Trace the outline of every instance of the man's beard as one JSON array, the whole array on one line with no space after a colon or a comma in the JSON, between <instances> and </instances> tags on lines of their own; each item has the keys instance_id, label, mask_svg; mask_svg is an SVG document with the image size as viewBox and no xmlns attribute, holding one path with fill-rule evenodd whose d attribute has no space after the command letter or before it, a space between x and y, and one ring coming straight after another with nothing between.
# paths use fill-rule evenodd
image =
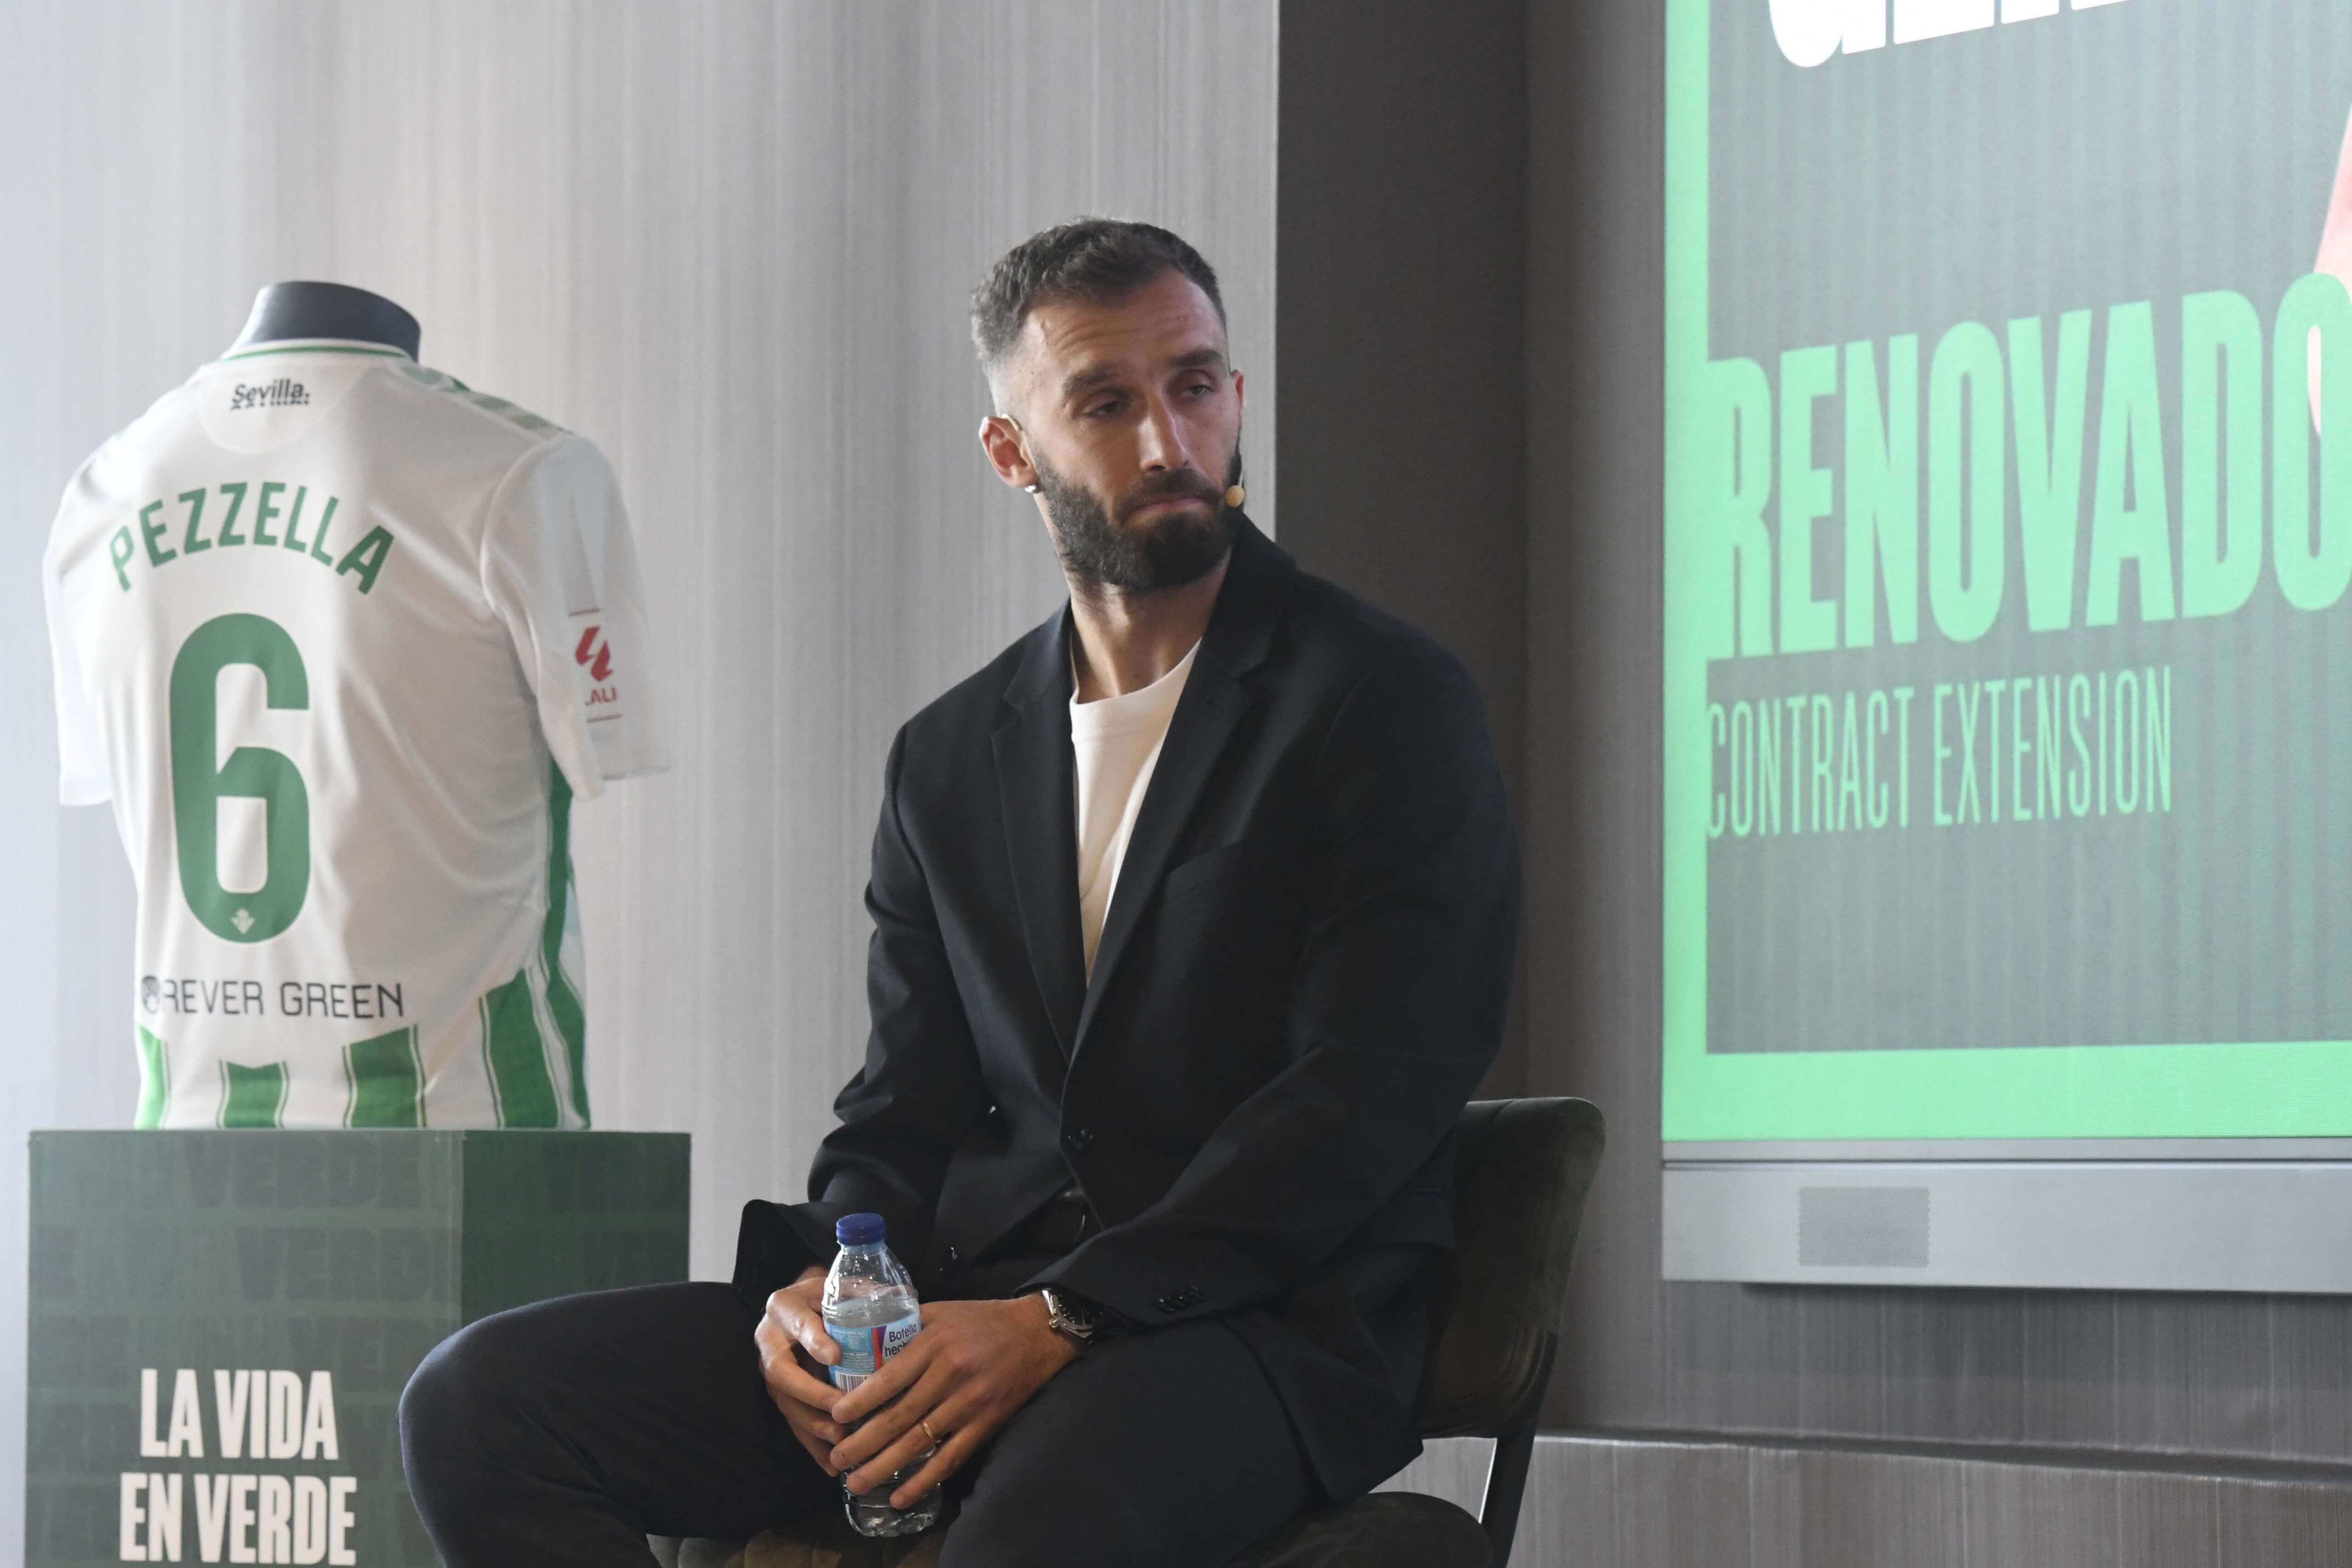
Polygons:
<instances>
[{"instance_id":1,"label":"man's beard","mask_svg":"<svg viewBox=\"0 0 2352 1568\"><path fill-rule=\"evenodd\" d=\"M1224 488L1241 482L1242 460L1237 445L1224 486L1214 485L1196 469L1175 470L1145 478L1118 499L1116 521L1091 492L1065 479L1041 459L1033 458L1056 549L1066 573L1077 581L1131 594L1152 593L1193 583L1216 567L1231 549L1238 530L1237 515L1224 501ZM1173 499L1198 499L1210 507L1205 518L1190 510L1173 511L1141 527L1127 521L1145 505Z\"/></svg>"}]
</instances>

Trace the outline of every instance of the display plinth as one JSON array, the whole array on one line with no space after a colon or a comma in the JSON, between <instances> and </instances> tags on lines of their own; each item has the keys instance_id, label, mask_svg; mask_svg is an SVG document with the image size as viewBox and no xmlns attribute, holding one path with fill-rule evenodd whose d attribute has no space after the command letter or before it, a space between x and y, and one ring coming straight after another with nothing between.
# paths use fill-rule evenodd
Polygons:
<instances>
[{"instance_id":1,"label":"display plinth","mask_svg":"<svg viewBox=\"0 0 2352 1568\"><path fill-rule=\"evenodd\" d=\"M32 1134L26 1563L44 1568L141 1561L353 1563L368 1568L432 1568L436 1562L405 1493L396 1431L397 1399L413 1368L446 1334L493 1311L571 1292L687 1278L689 1141L687 1135L503 1131L42 1131Z\"/></svg>"}]
</instances>

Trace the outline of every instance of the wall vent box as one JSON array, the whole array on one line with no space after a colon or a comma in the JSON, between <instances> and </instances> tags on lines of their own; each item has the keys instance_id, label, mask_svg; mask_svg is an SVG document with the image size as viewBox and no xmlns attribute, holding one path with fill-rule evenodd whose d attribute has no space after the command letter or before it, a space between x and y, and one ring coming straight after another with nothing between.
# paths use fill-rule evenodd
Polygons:
<instances>
[{"instance_id":1,"label":"wall vent box","mask_svg":"<svg viewBox=\"0 0 2352 1568\"><path fill-rule=\"evenodd\" d=\"M410 1373L434 1346L460 1326L507 1308L580 1290L681 1280L687 1278L689 1141L686 1134L502 1131L43 1131L32 1133L25 1563L37 1568L73 1568L127 1561L335 1561L337 1544L367 1568L433 1568L436 1563L404 1487L396 1429L397 1400ZM207 1514L222 1533L216 1559L203 1550Z\"/></svg>"},{"instance_id":2,"label":"wall vent box","mask_svg":"<svg viewBox=\"0 0 2352 1568\"><path fill-rule=\"evenodd\" d=\"M1926 1187L1810 1186L1799 1189L1798 1258L1801 1265L1925 1268L1929 1260L1929 1193Z\"/></svg>"},{"instance_id":3,"label":"wall vent box","mask_svg":"<svg viewBox=\"0 0 2352 1568\"><path fill-rule=\"evenodd\" d=\"M2314 1141L2194 1151L2201 1159L2159 1145L2092 1152L2062 1145L2063 1159L2036 1159L1977 1149L1978 1157L1895 1158L1890 1149L1780 1148L1775 1160L1755 1146L1666 1145L1663 1194L1664 1278L1750 1282L2352 1294L2352 1161L2310 1157L2334 1151ZM2249 1158L2268 1151L2305 1158Z\"/></svg>"}]
</instances>

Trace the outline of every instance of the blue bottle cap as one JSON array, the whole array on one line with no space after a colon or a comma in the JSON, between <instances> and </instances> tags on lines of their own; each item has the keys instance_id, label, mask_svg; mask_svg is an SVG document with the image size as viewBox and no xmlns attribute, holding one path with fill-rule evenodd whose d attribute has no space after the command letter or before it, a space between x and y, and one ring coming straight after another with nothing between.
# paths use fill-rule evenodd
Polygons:
<instances>
[{"instance_id":1,"label":"blue bottle cap","mask_svg":"<svg viewBox=\"0 0 2352 1568\"><path fill-rule=\"evenodd\" d=\"M871 1213L860 1213L845 1215L837 1220L835 1227L837 1243L845 1247L866 1246L883 1241L886 1236L886 1222L881 1215Z\"/></svg>"}]
</instances>

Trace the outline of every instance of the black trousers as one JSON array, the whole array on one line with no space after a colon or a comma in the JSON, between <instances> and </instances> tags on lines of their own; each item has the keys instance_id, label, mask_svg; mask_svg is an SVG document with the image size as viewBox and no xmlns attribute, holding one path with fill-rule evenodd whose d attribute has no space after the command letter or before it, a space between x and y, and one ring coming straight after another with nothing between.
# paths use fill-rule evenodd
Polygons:
<instances>
[{"instance_id":1,"label":"black trousers","mask_svg":"<svg viewBox=\"0 0 2352 1568\"><path fill-rule=\"evenodd\" d=\"M724 1285L684 1284L568 1297L483 1319L442 1343L415 1372L400 1405L408 1484L447 1568L521 1568L532 1564L647 1568L646 1534L738 1538L841 1505L839 1486L802 1450L766 1394L752 1339L758 1315ZM1213 1320L1097 1344L1050 1382L949 1485L955 1510L943 1547L942 1568L1217 1567L1318 1500L1283 1410L1244 1344Z\"/></svg>"}]
</instances>

